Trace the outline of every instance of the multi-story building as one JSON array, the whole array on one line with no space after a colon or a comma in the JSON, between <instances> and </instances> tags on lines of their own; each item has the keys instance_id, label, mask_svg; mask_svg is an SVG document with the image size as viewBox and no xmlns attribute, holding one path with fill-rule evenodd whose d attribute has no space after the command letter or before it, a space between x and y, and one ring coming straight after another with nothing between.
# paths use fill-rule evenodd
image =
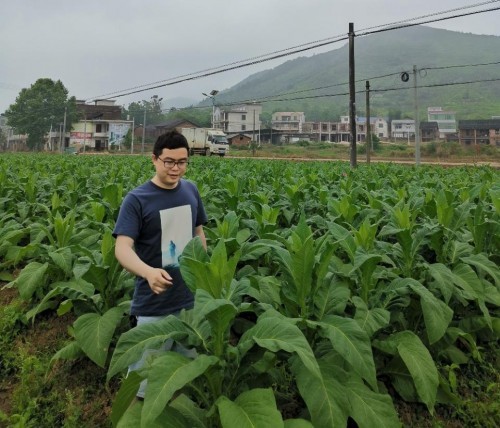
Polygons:
<instances>
[{"instance_id":1,"label":"multi-story building","mask_svg":"<svg viewBox=\"0 0 500 428\"><path fill-rule=\"evenodd\" d=\"M79 151L85 149L100 151L115 148L120 149L124 138L133 125L132 121L124 120L121 119L121 107L116 105L114 100L98 100L92 105L88 105L81 101L77 101L77 109L81 118L79 121L72 124L72 129L65 131L62 142L62 149L71 149ZM61 141L62 129L55 129L48 134L47 147L50 150L61 149Z\"/></svg>"},{"instance_id":2,"label":"multi-story building","mask_svg":"<svg viewBox=\"0 0 500 428\"><path fill-rule=\"evenodd\" d=\"M458 132L459 142L464 145L488 145L500 147L500 119L490 119L486 120L458 120Z\"/></svg>"},{"instance_id":3,"label":"multi-story building","mask_svg":"<svg viewBox=\"0 0 500 428\"><path fill-rule=\"evenodd\" d=\"M215 107L214 112L214 128L223 130L229 137L239 134L243 134L255 140L259 140L259 136L261 127L260 115L262 111L262 105L257 103L248 103L235 106L226 107Z\"/></svg>"},{"instance_id":4,"label":"multi-story building","mask_svg":"<svg viewBox=\"0 0 500 428\"><path fill-rule=\"evenodd\" d=\"M271 124L273 131L284 131L292 133L303 133L303 126L305 122L305 116L304 112L276 112L272 114L272 120Z\"/></svg>"},{"instance_id":5,"label":"multi-story building","mask_svg":"<svg viewBox=\"0 0 500 428\"><path fill-rule=\"evenodd\" d=\"M387 139L389 136L389 127L386 119L379 117L370 117L370 130L371 134L376 136L381 139ZM358 142L366 141L367 127L367 117L356 117L356 137ZM349 116L341 116L340 124L347 124L348 128L349 135L349 139L346 141L350 141L350 120Z\"/></svg>"},{"instance_id":6,"label":"multi-story building","mask_svg":"<svg viewBox=\"0 0 500 428\"><path fill-rule=\"evenodd\" d=\"M392 120L391 125L391 138L396 141L399 140L405 140L409 145L410 141L415 139L415 121L412 119L399 119L397 120Z\"/></svg>"},{"instance_id":7,"label":"multi-story building","mask_svg":"<svg viewBox=\"0 0 500 428\"><path fill-rule=\"evenodd\" d=\"M322 142L330 142L335 143L348 142L350 138L350 134L349 125L345 123L333 122L305 122L303 126L304 132L309 134L312 140Z\"/></svg>"},{"instance_id":8,"label":"multi-story building","mask_svg":"<svg viewBox=\"0 0 500 428\"><path fill-rule=\"evenodd\" d=\"M439 139L447 139L450 134L456 134L457 130L456 123L456 113L452 111L443 110L443 107L428 107L427 111L428 121L431 122L437 122L439 131Z\"/></svg>"}]
</instances>

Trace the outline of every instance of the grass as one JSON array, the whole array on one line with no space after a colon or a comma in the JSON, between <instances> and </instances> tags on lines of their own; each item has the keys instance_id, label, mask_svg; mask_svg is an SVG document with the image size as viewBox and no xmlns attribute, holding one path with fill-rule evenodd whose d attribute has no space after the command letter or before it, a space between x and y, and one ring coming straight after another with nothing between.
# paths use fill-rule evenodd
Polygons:
<instances>
[{"instance_id":1,"label":"grass","mask_svg":"<svg viewBox=\"0 0 500 428\"><path fill-rule=\"evenodd\" d=\"M2 289L0 285L0 427L35 427L39 428L50 427L81 428L112 427L109 418L112 400L117 387L117 381L110 386L106 386L105 381L106 372L88 360L61 362L51 365L50 361L55 352L61 348L69 337L67 331L73 320L67 315L59 317L54 313L46 313L41 315L33 325L24 323L25 304L19 300L16 290Z\"/></svg>"},{"instance_id":2,"label":"grass","mask_svg":"<svg viewBox=\"0 0 500 428\"><path fill-rule=\"evenodd\" d=\"M306 142L300 142L292 144L276 145L263 144L253 152L249 147L230 147L230 157L245 157L250 156L272 158L332 159L349 160L350 147L345 144L341 144ZM484 146L477 149L473 147L464 147L456 143L440 143L433 142L421 144L420 151L422 160L432 162L496 162L500 161L500 147ZM370 157L375 160L413 160L415 156L415 149L413 145L389 143L378 143ZM364 145L357 145L357 159L363 162L366 158L366 150Z\"/></svg>"}]
</instances>

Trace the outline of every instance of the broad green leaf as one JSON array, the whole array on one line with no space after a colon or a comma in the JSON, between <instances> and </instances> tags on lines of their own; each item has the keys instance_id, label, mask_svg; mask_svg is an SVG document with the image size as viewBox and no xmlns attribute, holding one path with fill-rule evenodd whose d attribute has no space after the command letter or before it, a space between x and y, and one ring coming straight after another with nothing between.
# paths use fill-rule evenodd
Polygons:
<instances>
[{"instance_id":1,"label":"broad green leaf","mask_svg":"<svg viewBox=\"0 0 500 428\"><path fill-rule=\"evenodd\" d=\"M85 355L83 351L76 341L73 341L66 345L54 354L50 361L50 365L56 360L60 359L67 360L71 360L79 358Z\"/></svg>"},{"instance_id":2,"label":"broad green leaf","mask_svg":"<svg viewBox=\"0 0 500 428\"><path fill-rule=\"evenodd\" d=\"M288 419L284 421L284 428L314 428L314 427L311 422L308 421L304 419Z\"/></svg>"},{"instance_id":3,"label":"broad green leaf","mask_svg":"<svg viewBox=\"0 0 500 428\"><path fill-rule=\"evenodd\" d=\"M356 312L354 318L358 323L361 328L365 331L370 339L374 334L375 332L389 325L390 321L390 313L388 310L381 308L368 309L368 307L362 299L356 296L352 299L356 308Z\"/></svg>"},{"instance_id":4,"label":"broad green leaf","mask_svg":"<svg viewBox=\"0 0 500 428\"><path fill-rule=\"evenodd\" d=\"M180 267L182 275L186 283L193 292L198 288L208 291L214 298L223 298L227 297L233 279L235 275L237 263L241 254L240 250L236 251L233 256L228 259L224 241L221 239L214 249L211 256L210 261L207 261L208 256L203 254L204 250L198 237L189 242L180 259Z\"/></svg>"},{"instance_id":5,"label":"broad green leaf","mask_svg":"<svg viewBox=\"0 0 500 428\"><path fill-rule=\"evenodd\" d=\"M189 426L183 416L177 410L170 407L167 407L155 421L149 423L148 428L185 428ZM134 402L126 411L123 416L119 421L116 427L119 428L137 428L141 426L142 417L141 419L142 410L144 406L143 402ZM168 420L168 425L164 422Z\"/></svg>"},{"instance_id":6,"label":"broad green leaf","mask_svg":"<svg viewBox=\"0 0 500 428\"><path fill-rule=\"evenodd\" d=\"M351 379L347 383L345 389L350 406L350 414L360 428L384 427L385 428L398 427L402 426L393 404L391 398L388 394L383 394L372 391L359 379Z\"/></svg>"},{"instance_id":7,"label":"broad green leaf","mask_svg":"<svg viewBox=\"0 0 500 428\"><path fill-rule=\"evenodd\" d=\"M420 400L427 405L428 409L432 413L435 402L439 380L437 369L429 352L418 337L413 333L409 331L405 331L395 334L384 341L391 346L395 346L399 355L404 362L408 370L411 375Z\"/></svg>"},{"instance_id":8,"label":"broad green leaf","mask_svg":"<svg viewBox=\"0 0 500 428\"><path fill-rule=\"evenodd\" d=\"M154 359L148 371L148 379L141 422L141 427L148 428L156 419L161 413L176 392L204 373L210 367L216 364L219 360L217 357L204 355L200 355L193 360L174 352L167 352L164 354Z\"/></svg>"},{"instance_id":9,"label":"broad green leaf","mask_svg":"<svg viewBox=\"0 0 500 428\"><path fill-rule=\"evenodd\" d=\"M498 188L491 188L489 191L490 196L497 215L500 215L500 188L496 187Z\"/></svg>"},{"instance_id":10,"label":"broad green leaf","mask_svg":"<svg viewBox=\"0 0 500 428\"><path fill-rule=\"evenodd\" d=\"M361 284L361 295L363 299L367 302L369 293L373 287L373 283L374 279L373 273L378 263L382 260L382 256L377 254L366 254L357 251L354 257L354 261L352 269L349 275L353 278L359 277Z\"/></svg>"},{"instance_id":11,"label":"broad green leaf","mask_svg":"<svg viewBox=\"0 0 500 428\"><path fill-rule=\"evenodd\" d=\"M370 340L367 334L359 325L355 320L334 315L324 316L322 322L307 322L312 326L316 325L320 327L320 331L321 335L329 339L332 348L342 356L352 367L354 371L368 382L373 389L377 390L377 385L375 367Z\"/></svg>"},{"instance_id":12,"label":"broad green leaf","mask_svg":"<svg viewBox=\"0 0 500 428\"><path fill-rule=\"evenodd\" d=\"M71 274L73 258L74 257L70 249L66 247L67 248L58 249L57 251L49 252L49 256L57 267L59 267L64 273L67 277Z\"/></svg>"},{"instance_id":13,"label":"broad green leaf","mask_svg":"<svg viewBox=\"0 0 500 428\"><path fill-rule=\"evenodd\" d=\"M46 280L45 275L48 268L50 264L46 263L42 264L38 262L32 262L26 265L19 275L17 279L12 282L17 286L21 298L25 300L29 300L37 289L44 286Z\"/></svg>"},{"instance_id":14,"label":"broad green leaf","mask_svg":"<svg viewBox=\"0 0 500 428\"><path fill-rule=\"evenodd\" d=\"M462 257L461 260L468 264L472 265L478 269L478 270L483 272L491 276L494 280L497 287L500 287L500 270L497 264L488 259L484 254L477 254L467 257Z\"/></svg>"},{"instance_id":15,"label":"broad green leaf","mask_svg":"<svg viewBox=\"0 0 500 428\"><path fill-rule=\"evenodd\" d=\"M90 284L80 279L63 282L57 282L51 285L52 289L46 294L38 305L27 313L27 318L30 319L47 308L47 304L53 297L62 295L72 300L89 300L94 293L94 287Z\"/></svg>"},{"instance_id":16,"label":"broad green leaf","mask_svg":"<svg viewBox=\"0 0 500 428\"><path fill-rule=\"evenodd\" d=\"M319 362L322 374L320 377L312 377L302 364L293 364L293 371L297 380L297 385L310 413L312 423L315 428L346 427L349 414L349 404L345 393L343 380L337 376L338 368L328 361L320 360Z\"/></svg>"},{"instance_id":17,"label":"broad green leaf","mask_svg":"<svg viewBox=\"0 0 500 428\"><path fill-rule=\"evenodd\" d=\"M328 225L329 230L338 244L345 250L351 262L354 262L354 257L357 247L355 240L351 232L340 225L336 223L330 222Z\"/></svg>"},{"instance_id":18,"label":"broad green leaf","mask_svg":"<svg viewBox=\"0 0 500 428\"><path fill-rule=\"evenodd\" d=\"M409 286L420 296L420 301L428 338L431 345L439 340L445 333L453 317L453 310L445 303L437 298L421 284L415 281L415 282Z\"/></svg>"},{"instance_id":19,"label":"broad green leaf","mask_svg":"<svg viewBox=\"0 0 500 428\"><path fill-rule=\"evenodd\" d=\"M124 309L119 307L114 307L101 316L95 313L90 313L80 316L74 323L75 336L78 343L87 356L99 366L104 367L108 353L108 349L116 327L123 317Z\"/></svg>"},{"instance_id":20,"label":"broad green leaf","mask_svg":"<svg viewBox=\"0 0 500 428\"><path fill-rule=\"evenodd\" d=\"M209 321L212 331L213 353L219 357L222 355L225 336L231 326L231 322L234 318L237 312L237 308L229 301L221 299L212 299L203 306L201 315L205 317Z\"/></svg>"},{"instance_id":21,"label":"broad green leaf","mask_svg":"<svg viewBox=\"0 0 500 428\"><path fill-rule=\"evenodd\" d=\"M242 255L239 261L248 261L257 260L265 254L271 250L271 246L269 246L267 242L258 241L252 242L245 242L241 247L241 251Z\"/></svg>"},{"instance_id":22,"label":"broad green leaf","mask_svg":"<svg viewBox=\"0 0 500 428\"><path fill-rule=\"evenodd\" d=\"M180 339L192 333L192 331L177 317L172 315L158 322L140 325L122 334L119 339L112 357L107 377L109 379L116 374L125 369L130 365L140 360L144 350L157 347L170 338L175 340Z\"/></svg>"},{"instance_id":23,"label":"broad green leaf","mask_svg":"<svg viewBox=\"0 0 500 428\"><path fill-rule=\"evenodd\" d=\"M313 376L320 376L319 368L312 350L309 344L300 329L284 318L272 317L259 317L256 325L245 332L241 338L237 348L244 349L248 348L248 342L255 342L261 347L274 352L281 350L292 353L296 353L304 365Z\"/></svg>"},{"instance_id":24,"label":"broad green leaf","mask_svg":"<svg viewBox=\"0 0 500 428\"><path fill-rule=\"evenodd\" d=\"M190 428L206 428L205 420L207 416L207 411L199 407L190 399L185 395L181 394L171 402L170 406L175 409L182 414L187 423Z\"/></svg>"},{"instance_id":25,"label":"broad green leaf","mask_svg":"<svg viewBox=\"0 0 500 428\"><path fill-rule=\"evenodd\" d=\"M271 389L260 389L254 389L244 392L238 396L234 402L223 396L218 399L216 403L218 407L222 428L232 428L236 427L241 428L279 428L285 426L280 413L277 409L274 395Z\"/></svg>"},{"instance_id":26,"label":"broad green leaf","mask_svg":"<svg viewBox=\"0 0 500 428\"><path fill-rule=\"evenodd\" d=\"M321 320L326 315L343 314L349 300L350 294L349 284L332 274L328 274L317 291L313 298L315 306L315 315L317 320Z\"/></svg>"},{"instance_id":27,"label":"broad green leaf","mask_svg":"<svg viewBox=\"0 0 500 428\"><path fill-rule=\"evenodd\" d=\"M131 371L122 382L118 391L113 401L112 410L110 418L114 426L116 426L135 398L140 384L143 379L138 375L136 371Z\"/></svg>"}]
</instances>

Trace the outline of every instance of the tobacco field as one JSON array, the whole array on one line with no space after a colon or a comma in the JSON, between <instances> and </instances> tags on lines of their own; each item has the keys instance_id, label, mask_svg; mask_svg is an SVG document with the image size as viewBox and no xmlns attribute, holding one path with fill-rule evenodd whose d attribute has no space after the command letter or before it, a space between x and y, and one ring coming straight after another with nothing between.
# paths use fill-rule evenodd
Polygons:
<instances>
[{"instance_id":1,"label":"tobacco field","mask_svg":"<svg viewBox=\"0 0 500 428\"><path fill-rule=\"evenodd\" d=\"M85 362L103 373L102 391L115 383L108 427L289 427L403 427L401 403L421 409L431 421L439 408L464 408L457 380L462 370L485 366L485 355L497 355L500 329L500 171L488 167L405 166L393 164L361 165L353 171L346 162L311 162L193 157L185 177L197 183L209 218L206 228L208 253L196 238L189 243L181 258L181 272L195 295L195 308L152 325L129 328L129 308L134 279L115 261L112 231L122 199L129 190L152 177L151 159L139 156L7 154L0 157L0 293L15 290L23 304L17 321L20 334L50 316L70 320L64 341L50 357L47 373L59 364ZM138 360L146 349L156 350L169 338L197 351L194 359L173 352L153 351L145 369L126 376L128 365ZM43 426L34 404L30 414L13 416L0 412L0 422L8 426ZM483 409L482 426L499 426L500 402ZM149 379L144 401L133 401L141 379ZM500 398L498 376L487 385L490 396ZM5 363L0 365L0 377L17 372ZM60 416L60 426L85 426L79 423ZM0 339L0 353L6 348L6 339ZM467 420L463 414L454 420Z\"/></svg>"}]
</instances>

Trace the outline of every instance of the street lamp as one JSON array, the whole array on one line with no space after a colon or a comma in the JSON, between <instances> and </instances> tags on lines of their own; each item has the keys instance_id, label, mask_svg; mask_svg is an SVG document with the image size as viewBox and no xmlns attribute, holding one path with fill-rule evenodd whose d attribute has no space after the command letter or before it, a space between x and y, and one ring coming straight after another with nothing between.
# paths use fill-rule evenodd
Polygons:
<instances>
[{"instance_id":1,"label":"street lamp","mask_svg":"<svg viewBox=\"0 0 500 428\"><path fill-rule=\"evenodd\" d=\"M215 116L215 97L219 92L219 91L214 89L214 90L211 91L210 94L202 93L205 97L211 98L212 102L212 121L211 119L212 124L212 128L214 128Z\"/></svg>"}]
</instances>

